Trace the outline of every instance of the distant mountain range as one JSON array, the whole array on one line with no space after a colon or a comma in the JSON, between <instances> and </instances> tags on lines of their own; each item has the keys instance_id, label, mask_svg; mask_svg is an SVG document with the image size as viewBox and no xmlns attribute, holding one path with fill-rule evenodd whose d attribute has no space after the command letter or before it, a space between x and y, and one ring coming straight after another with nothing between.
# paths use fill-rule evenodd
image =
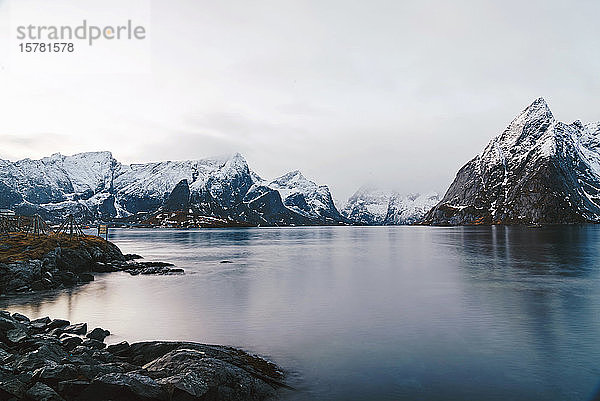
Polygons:
<instances>
[{"instance_id":1,"label":"distant mountain range","mask_svg":"<svg viewBox=\"0 0 600 401\"><path fill-rule=\"evenodd\" d=\"M580 120L567 125L556 120L544 99L539 98L517 116L501 134L490 141L483 151L461 168L440 203L427 213L423 220L423 224L446 225L485 224L543 224L596 223L600 221L600 122L584 124Z\"/></svg>"},{"instance_id":2,"label":"distant mountain range","mask_svg":"<svg viewBox=\"0 0 600 401\"><path fill-rule=\"evenodd\" d=\"M418 223L426 213L440 201L440 196L436 193L422 194L414 193L415 194L402 195L394 191L387 191L379 189L367 187L362 187L354 194L349 199L340 213L349 220L356 224L369 225L402 225Z\"/></svg>"},{"instance_id":3,"label":"distant mountain range","mask_svg":"<svg viewBox=\"0 0 600 401\"><path fill-rule=\"evenodd\" d=\"M293 171L271 181L263 179L250 169L245 159L239 154L227 157L126 165L115 160L110 152L94 152L65 156L58 154L38 160L0 161L0 208L8 208L25 215L38 214L55 224L71 213L82 222L115 221L177 227L204 226L249 226L334 225L357 224L366 225L426 224L437 225L490 224L550 224L600 222L600 122L584 124L579 121L567 124L556 121L545 101L540 97L517 116L502 133L491 141L482 152L462 167L442 199L435 193L402 195L398 193L362 187L338 210L327 187L306 179L299 171Z\"/></svg>"},{"instance_id":4,"label":"distant mountain range","mask_svg":"<svg viewBox=\"0 0 600 401\"><path fill-rule=\"evenodd\" d=\"M184 227L197 226L272 226L362 224L404 224L418 220L426 211L418 210L419 216L410 216L411 210L405 209L404 201L395 202L399 211L384 219L368 219L361 215L360 203L355 196L351 199L353 213L341 214L335 206L328 187L318 185L304 177L300 171L293 171L271 181L265 180L249 169L247 162L240 154L226 157L186 161L169 161L153 163L125 165L115 160L110 152L91 152L67 156L57 154L38 160L27 159L14 162L0 160L0 208L10 208L21 214L39 214L48 221L58 222L69 214L86 223L115 220L131 223Z\"/></svg>"},{"instance_id":5,"label":"distant mountain range","mask_svg":"<svg viewBox=\"0 0 600 401\"><path fill-rule=\"evenodd\" d=\"M56 221L71 213L84 222L118 219L141 222L151 218L157 224L161 224L160 214L167 220L173 217L173 211L207 225L291 225L340 224L348 222L335 208L328 188L309 181L296 170L268 183L250 170L245 159L239 154L224 158L212 158L190 161L170 161L155 163L124 165L115 160L110 152L94 152L65 156L58 154L40 160L0 161L0 207L13 209L22 214L38 213L47 220Z\"/></svg>"}]
</instances>

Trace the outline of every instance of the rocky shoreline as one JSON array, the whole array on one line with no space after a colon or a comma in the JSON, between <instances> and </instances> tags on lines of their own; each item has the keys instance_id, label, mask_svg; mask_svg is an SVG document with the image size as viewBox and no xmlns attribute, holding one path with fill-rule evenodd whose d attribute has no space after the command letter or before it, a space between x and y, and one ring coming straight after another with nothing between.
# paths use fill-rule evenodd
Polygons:
<instances>
[{"instance_id":1,"label":"rocky shoreline","mask_svg":"<svg viewBox=\"0 0 600 401\"><path fill-rule=\"evenodd\" d=\"M95 236L72 237L56 235L44 235L36 237L15 234L0 243L0 295L64 288L94 280L93 272L110 272L125 271L133 275L157 274L162 275L184 273L183 269L174 268L172 264L164 262L141 262L137 260L142 258L138 255L124 255L117 246L110 242Z\"/></svg>"},{"instance_id":2,"label":"rocky shoreline","mask_svg":"<svg viewBox=\"0 0 600 401\"><path fill-rule=\"evenodd\" d=\"M110 332L99 327L89 331L86 323L71 324L67 320L44 318L31 321L22 314L0 311L0 400L67 401L133 400L146 401L239 400L276 400L281 389L290 388L283 383L283 374L275 364L235 348L187 342L167 342L157 341L132 343L123 342L106 346L104 341Z\"/></svg>"}]
</instances>

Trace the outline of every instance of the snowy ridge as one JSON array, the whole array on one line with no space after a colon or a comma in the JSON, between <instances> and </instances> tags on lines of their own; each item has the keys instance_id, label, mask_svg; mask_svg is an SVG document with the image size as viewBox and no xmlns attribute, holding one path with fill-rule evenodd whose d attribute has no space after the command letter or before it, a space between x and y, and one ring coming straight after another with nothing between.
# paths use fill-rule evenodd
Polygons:
<instances>
[{"instance_id":1,"label":"snowy ridge","mask_svg":"<svg viewBox=\"0 0 600 401\"><path fill-rule=\"evenodd\" d=\"M334 204L331 194L327 186L320 186L304 177L300 171L295 170L273 180L267 186L279 192L285 206L304 216L311 218L321 218L328 219L332 221L339 221L343 220Z\"/></svg>"},{"instance_id":2,"label":"snowy ridge","mask_svg":"<svg viewBox=\"0 0 600 401\"><path fill-rule=\"evenodd\" d=\"M370 225L403 225L417 223L434 206L439 202L440 198L438 194L434 192L426 194L414 194L402 195L394 191L389 191L368 187L362 187L353 195L348 200L342 211L342 215L347 218L355 224Z\"/></svg>"},{"instance_id":3,"label":"snowy ridge","mask_svg":"<svg viewBox=\"0 0 600 401\"><path fill-rule=\"evenodd\" d=\"M186 212L236 223L270 225L303 224L336 224L343 220L334 206L328 189L304 178L299 172L289 173L269 183L250 170L245 159L238 153L231 156L182 161L171 161L126 165L115 160L110 152L90 152L68 156L57 154L38 160L0 161L0 207L13 208L24 214L39 213L49 220L55 221L70 213L86 221L104 220L134 216L140 213L155 213L167 206L166 202L179 183L178 195L168 206L185 205Z\"/></svg>"}]
</instances>

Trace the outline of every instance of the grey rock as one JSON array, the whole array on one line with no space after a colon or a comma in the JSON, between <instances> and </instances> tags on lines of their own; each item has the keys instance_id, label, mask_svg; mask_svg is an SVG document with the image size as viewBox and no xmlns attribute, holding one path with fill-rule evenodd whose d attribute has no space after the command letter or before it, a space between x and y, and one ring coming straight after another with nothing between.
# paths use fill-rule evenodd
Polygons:
<instances>
[{"instance_id":1,"label":"grey rock","mask_svg":"<svg viewBox=\"0 0 600 401\"><path fill-rule=\"evenodd\" d=\"M9 314L9 317L0 317L0 333L15 329L17 326L16 322Z\"/></svg>"},{"instance_id":2,"label":"grey rock","mask_svg":"<svg viewBox=\"0 0 600 401\"><path fill-rule=\"evenodd\" d=\"M200 399L213 397L217 399L244 400L260 400L277 395L275 390L268 384L241 368L225 361L207 356L205 352L193 349L178 349L168 353L143 367L149 374L162 379L161 384L167 384L170 389L171 396L175 395L182 400L184 395L191 399Z\"/></svg>"},{"instance_id":3,"label":"grey rock","mask_svg":"<svg viewBox=\"0 0 600 401\"><path fill-rule=\"evenodd\" d=\"M139 367L125 362L116 362L114 363L98 364L94 364L80 365L79 368L80 374L87 379L92 380L100 376L110 373L124 373L134 371L140 368Z\"/></svg>"},{"instance_id":4,"label":"grey rock","mask_svg":"<svg viewBox=\"0 0 600 401\"><path fill-rule=\"evenodd\" d=\"M13 365L18 372L32 372L37 369L59 363L64 358L67 356L66 352L58 345L50 343L39 346L37 350L29 352L24 355L17 355L13 364Z\"/></svg>"},{"instance_id":5,"label":"grey rock","mask_svg":"<svg viewBox=\"0 0 600 401\"><path fill-rule=\"evenodd\" d=\"M167 394L160 384L148 377L140 374L130 372L128 373L110 373L93 380L89 386L80 394L80 399L92 401L104 401L108 399L114 401L129 401L133 400L156 401L168 400Z\"/></svg>"},{"instance_id":6,"label":"grey rock","mask_svg":"<svg viewBox=\"0 0 600 401\"><path fill-rule=\"evenodd\" d=\"M32 281L30 285L31 290L35 291L39 291L46 290L53 288L54 285L53 282L46 278L42 278L44 279Z\"/></svg>"},{"instance_id":7,"label":"grey rock","mask_svg":"<svg viewBox=\"0 0 600 401\"><path fill-rule=\"evenodd\" d=\"M71 352L72 354L77 356L80 357L84 355L86 356L90 356L92 355L94 351L88 347L84 346L82 341L81 345L76 346Z\"/></svg>"},{"instance_id":8,"label":"grey rock","mask_svg":"<svg viewBox=\"0 0 600 401\"><path fill-rule=\"evenodd\" d=\"M103 328L95 328L87 334L87 337L98 341L104 341L105 338L110 335L110 331L102 329Z\"/></svg>"},{"instance_id":9,"label":"grey rock","mask_svg":"<svg viewBox=\"0 0 600 401\"><path fill-rule=\"evenodd\" d=\"M129 261L139 259L143 259L143 257L137 254L125 254L124 256L125 260Z\"/></svg>"},{"instance_id":10,"label":"grey rock","mask_svg":"<svg viewBox=\"0 0 600 401\"><path fill-rule=\"evenodd\" d=\"M129 273L134 276L139 274L144 275L161 275L180 274L184 272L184 270L180 268L176 268L162 267L157 266L155 267L147 267L128 269Z\"/></svg>"},{"instance_id":11,"label":"grey rock","mask_svg":"<svg viewBox=\"0 0 600 401\"><path fill-rule=\"evenodd\" d=\"M48 317L42 317L44 318L40 318L30 321L30 326L37 329L45 329L47 326L51 321L52 320Z\"/></svg>"},{"instance_id":12,"label":"grey rock","mask_svg":"<svg viewBox=\"0 0 600 401\"><path fill-rule=\"evenodd\" d=\"M76 399L81 393L89 384L89 382L84 380L74 379L76 380L67 380L59 382L57 386L58 392L64 396L67 400Z\"/></svg>"},{"instance_id":13,"label":"grey rock","mask_svg":"<svg viewBox=\"0 0 600 401\"><path fill-rule=\"evenodd\" d=\"M85 335L87 332L87 323L79 323L75 324L69 325L63 328L63 332L66 333L81 335Z\"/></svg>"},{"instance_id":14,"label":"grey rock","mask_svg":"<svg viewBox=\"0 0 600 401\"><path fill-rule=\"evenodd\" d=\"M79 273L79 275L78 276L80 281L85 282L90 282L95 280L93 279L95 279L93 275L88 273Z\"/></svg>"},{"instance_id":15,"label":"grey rock","mask_svg":"<svg viewBox=\"0 0 600 401\"><path fill-rule=\"evenodd\" d=\"M16 328L7 332L6 336L8 340L9 341L14 344L19 343L27 339L28 337L28 333L24 330L20 328Z\"/></svg>"},{"instance_id":16,"label":"grey rock","mask_svg":"<svg viewBox=\"0 0 600 401\"><path fill-rule=\"evenodd\" d=\"M12 323L16 326L7 332L13 341L25 333L25 337L14 342L5 336L0 336L0 400L22 399L27 400L66 400L70 401L119 400L169 401L200 400L268 400L277 394L275 388L286 387L281 381L281 375L275 365L232 348L192 343L171 342L119 343L100 350L106 344L97 340L68 333L62 334L58 339L54 334L62 327L54 327L47 332L35 333L38 329L27 331L31 325L21 318L22 323L6 313L0 312L0 318ZM66 322L44 318L34 323L40 327L64 326ZM98 328L97 333L106 334L103 329Z\"/></svg>"},{"instance_id":17,"label":"grey rock","mask_svg":"<svg viewBox=\"0 0 600 401\"><path fill-rule=\"evenodd\" d=\"M130 346L128 342L124 341L117 344L114 344L110 345L106 348L108 352L109 352L114 355L121 355L128 354L130 351Z\"/></svg>"},{"instance_id":18,"label":"grey rock","mask_svg":"<svg viewBox=\"0 0 600 401\"><path fill-rule=\"evenodd\" d=\"M61 348L62 344L60 342L57 338L46 333L38 334L30 334L29 337L24 340L22 340L19 346L22 350L26 351L30 351L38 349L42 346L45 345L51 346L55 348Z\"/></svg>"},{"instance_id":19,"label":"grey rock","mask_svg":"<svg viewBox=\"0 0 600 401\"><path fill-rule=\"evenodd\" d=\"M12 316L13 318L19 322L24 323L26 323L30 322L30 319L26 316L19 313L14 313Z\"/></svg>"},{"instance_id":20,"label":"grey rock","mask_svg":"<svg viewBox=\"0 0 600 401\"><path fill-rule=\"evenodd\" d=\"M92 353L92 357L102 363L108 363L114 361L114 356L104 349L100 350L94 350Z\"/></svg>"},{"instance_id":21,"label":"grey rock","mask_svg":"<svg viewBox=\"0 0 600 401\"><path fill-rule=\"evenodd\" d=\"M65 286L75 285L78 281L78 277L74 272L70 271L61 271L56 274L58 280L62 282ZM68 266L64 266L63 268L69 268ZM67 263L65 262L64 262L61 258L62 263Z\"/></svg>"},{"instance_id":22,"label":"grey rock","mask_svg":"<svg viewBox=\"0 0 600 401\"><path fill-rule=\"evenodd\" d=\"M4 369L5 368L0 368L0 399L5 400L9 400L13 397L19 398L19 399L23 398L28 387L27 382L19 375L13 373Z\"/></svg>"},{"instance_id":23,"label":"grey rock","mask_svg":"<svg viewBox=\"0 0 600 401\"><path fill-rule=\"evenodd\" d=\"M35 401L64 401L63 398L58 395L53 389L46 385L39 382L34 384L31 388L27 390L26 395L30 400Z\"/></svg>"},{"instance_id":24,"label":"grey rock","mask_svg":"<svg viewBox=\"0 0 600 401\"><path fill-rule=\"evenodd\" d=\"M78 371L75 365L71 364L62 364L60 365L54 365L46 366L38 370L36 374L39 380L47 384L52 386L56 385L60 381L77 379L78 375Z\"/></svg>"},{"instance_id":25,"label":"grey rock","mask_svg":"<svg viewBox=\"0 0 600 401\"><path fill-rule=\"evenodd\" d=\"M98 350L106 347L106 345L104 342L93 339L87 339L83 341L82 346L89 348L96 349Z\"/></svg>"},{"instance_id":26,"label":"grey rock","mask_svg":"<svg viewBox=\"0 0 600 401\"><path fill-rule=\"evenodd\" d=\"M70 325L70 322L67 320L59 319L55 319L48 323L46 327L47 330L51 330L57 328L63 328L63 329Z\"/></svg>"},{"instance_id":27,"label":"grey rock","mask_svg":"<svg viewBox=\"0 0 600 401\"><path fill-rule=\"evenodd\" d=\"M14 359L14 355L11 353L1 348L0 349L0 363L3 364L7 364L12 360Z\"/></svg>"},{"instance_id":28,"label":"grey rock","mask_svg":"<svg viewBox=\"0 0 600 401\"><path fill-rule=\"evenodd\" d=\"M66 334L62 334L59 339L62 345L68 350L72 350L76 347L82 344L83 341L82 338L75 335Z\"/></svg>"},{"instance_id":29,"label":"grey rock","mask_svg":"<svg viewBox=\"0 0 600 401\"><path fill-rule=\"evenodd\" d=\"M55 328L50 330L47 333L50 335L58 337L65 332L64 331L62 328Z\"/></svg>"}]
</instances>

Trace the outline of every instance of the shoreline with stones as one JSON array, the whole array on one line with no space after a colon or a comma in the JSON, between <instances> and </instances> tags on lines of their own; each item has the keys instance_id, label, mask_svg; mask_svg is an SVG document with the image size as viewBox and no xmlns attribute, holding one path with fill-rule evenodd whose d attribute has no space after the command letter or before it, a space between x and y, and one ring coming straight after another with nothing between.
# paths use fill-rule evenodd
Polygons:
<instances>
[{"instance_id":1,"label":"shoreline with stones","mask_svg":"<svg viewBox=\"0 0 600 401\"><path fill-rule=\"evenodd\" d=\"M235 348L189 342L146 341L131 344L124 342L107 346L104 341L111 333L107 330L97 327L89 331L86 323L71 324L68 320L44 318L32 320L22 314L0 311L0 400L67 401L99 401L103 400L128 401L253 400L257 401L277 399L282 390L291 388L285 384L283 372L273 363Z\"/></svg>"},{"instance_id":2,"label":"shoreline with stones","mask_svg":"<svg viewBox=\"0 0 600 401\"><path fill-rule=\"evenodd\" d=\"M104 341L112 333L98 326L88 331L88 324L46 317L32 320L22 314L0 311L0 400L57 401L136 401L253 400L257 401L278 399L280 390L291 388L284 383L284 375L276 365L262 358L232 347L186 342L150 341L130 344L126 341L108 346ZM94 281L93 273L127 272L133 276L151 274L163 275L184 274L183 270L165 262L140 262L141 255L123 254L115 244L94 236L69 237L52 234L41 236L13 235L0 241L0 296L28 293L65 288Z\"/></svg>"},{"instance_id":3,"label":"shoreline with stones","mask_svg":"<svg viewBox=\"0 0 600 401\"><path fill-rule=\"evenodd\" d=\"M93 236L72 237L54 234L37 236L37 237L16 234L0 241L0 295L7 295L64 288L93 281L94 277L93 273L99 273L125 271L133 275L162 275L183 274L184 270L166 262L141 262L142 256L131 254L124 255L116 245L99 237Z\"/></svg>"}]
</instances>

